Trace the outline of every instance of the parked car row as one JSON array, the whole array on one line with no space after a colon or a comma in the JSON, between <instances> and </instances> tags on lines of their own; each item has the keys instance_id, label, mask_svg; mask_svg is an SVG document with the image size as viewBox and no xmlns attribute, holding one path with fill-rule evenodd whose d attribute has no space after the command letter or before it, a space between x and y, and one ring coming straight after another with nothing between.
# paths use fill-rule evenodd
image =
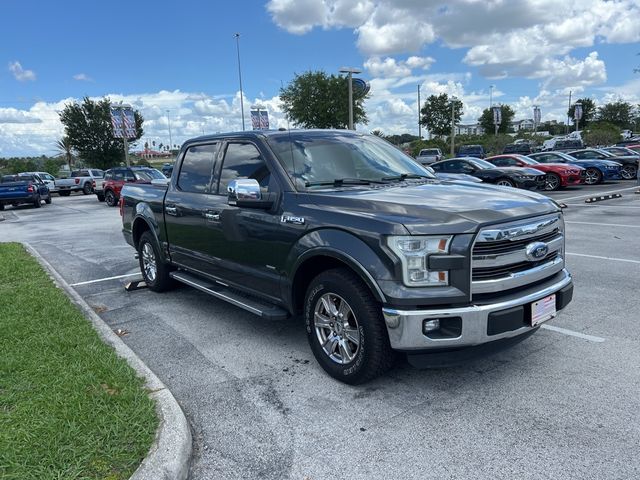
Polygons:
<instances>
[{"instance_id":1,"label":"parked car row","mask_svg":"<svg viewBox=\"0 0 640 480\"><path fill-rule=\"evenodd\" d=\"M155 168L143 167L118 167L107 170L104 174L104 178L95 187L95 191L98 201L105 202L108 206L113 207L117 205L119 201L122 188L126 184L149 184L153 183L160 184L166 184L168 180L164 174Z\"/></svg>"}]
</instances>

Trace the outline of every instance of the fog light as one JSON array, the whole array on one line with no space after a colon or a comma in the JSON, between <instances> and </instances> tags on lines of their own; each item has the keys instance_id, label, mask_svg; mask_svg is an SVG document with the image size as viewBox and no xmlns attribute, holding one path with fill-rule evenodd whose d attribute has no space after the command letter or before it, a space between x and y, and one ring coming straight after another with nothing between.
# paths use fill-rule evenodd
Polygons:
<instances>
[{"instance_id":1,"label":"fog light","mask_svg":"<svg viewBox=\"0 0 640 480\"><path fill-rule=\"evenodd\" d=\"M426 334L430 332L432 332L439 329L440 327L440 320L438 319L433 319L431 320L425 320L423 323L423 333Z\"/></svg>"}]
</instances>

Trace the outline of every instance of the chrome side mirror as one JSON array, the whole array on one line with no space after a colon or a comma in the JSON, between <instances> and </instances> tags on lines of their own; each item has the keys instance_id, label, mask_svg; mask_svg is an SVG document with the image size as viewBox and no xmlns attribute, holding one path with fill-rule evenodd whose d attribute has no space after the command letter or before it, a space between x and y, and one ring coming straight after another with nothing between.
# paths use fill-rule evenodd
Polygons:
<instances>
[{"instance_id":1,"label":"chrome side mirror","mask_svg":"<svg viewBox=\"0 0 640 480\"><path fill-rule=\"evenodd\" d=\"M262 197L259 183L254 179L239 179L230 181L227 188L228 202L229 205L237 205L255 202L261 202Z\"/></svg>"}]
</instances>

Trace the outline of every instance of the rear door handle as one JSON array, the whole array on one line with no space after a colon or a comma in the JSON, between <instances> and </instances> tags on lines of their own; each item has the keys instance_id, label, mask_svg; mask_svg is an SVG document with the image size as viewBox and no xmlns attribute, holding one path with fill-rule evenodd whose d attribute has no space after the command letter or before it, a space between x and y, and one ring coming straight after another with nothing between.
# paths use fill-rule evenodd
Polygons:
<instances>
[{"instance_id":1,"label":"rear door handle","mask_svg":"<svg viewBox=\"0 0 640 480\"><path fill-rule=\"evenodd\" d=\"M219 221L220 219L220 212L211 211L207 211L206 213L205 211L205 218L209 221Z\"/></svg>"},{"instance_id":2,"label":"rear door handle","mask_svg":"<svg viewBox=\"0 0 640 480\"><path fill-rule=\"evenodd\" d=\"M178 211L177 207L173 206L165 206L165 213L169 215L176 216L177 216L178 212Z\"/></svg>"}]
</instances>

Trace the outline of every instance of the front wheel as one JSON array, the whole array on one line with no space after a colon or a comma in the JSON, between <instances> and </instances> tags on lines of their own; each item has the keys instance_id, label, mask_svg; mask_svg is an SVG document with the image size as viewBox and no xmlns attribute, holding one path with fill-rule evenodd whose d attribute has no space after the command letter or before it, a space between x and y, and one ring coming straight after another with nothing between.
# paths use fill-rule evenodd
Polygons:
<instances>
[{"instance_id":1,"label":"front wheel","mask_svg":"<svg viewBox=\"0 0 640 480\"><path fill-rule=\"evenodd\" d=\"M545 190L549 191L553 191L558 190L561 186L561 181L560 177L556 174L554 173L550 173L546 175L545 182Z\"/></svg>"},{"instance_id":2,"label":"front wheel","mask_svg":"<svg viewBox=\"0 0 640 480\"><path fill-rule=\"evenodd\" d=\"M515 183L511 180L506 178L500 178L496 183L496 185L501 186L515 187Z\"/></svg>"},{"instance_id":3,"label":"front wheel","mask_svg":"<svg viewBox=\"0 0 640 480\"><path fill-rule=\"evenodd\" d=\"M164 291L170 288L173 282L169 275L170 269L169 265L163 261L155 238L150 231L146 231L141 235L138 247L138 252L140 269L144 280L150 290L158 292Z\"/></svg>"},{"instance_id":4,"label":"front wheel","mask_svg":"<svg viewBox=\"0 0 640 480\"><path fill-rule=\"evenodd\" d=\"M359 384L372 379L382 374L392 367L395 355L390 345L380 306L369 289L356 274L344 267L323 272L312 281L305 296L304 315L309 344L316 359L323 369L334 378L348 384Z\"/></svg>"},{"instance_id":5,"label":"front wheel","mask_svg":"<svg viewBox=\"0 0 640 480\"><path fill-rule=\"evenodd\" d=\"M115 207L117 205L117 201L118 201L113 191L109 190L105 193L105 201L107 205L111 207Z\"/></svg>"},{"instance_id":6,"label":"front wheel","mask_svg":"<svg viewBox=\"0 0 640 480\"><path fill-rule=\"evenodd\" d=\"M637 173L637 167L636 167L632 165L626 165L622 167L621 172L620 172L623 179L627 180L631 180L636 179Z\"/></svg>"},{"instance_id":7,"label":"front wheel","mask_svg":"<svg viewBox=\"0 0 640 480\"><path fill-rule=\"evenodd\" d=\"M585 175L585 184L591 185L595 185L601 183L603 176L601 172L596 168L591 167L586 170Z\"/></svg>"}]
</instances>

